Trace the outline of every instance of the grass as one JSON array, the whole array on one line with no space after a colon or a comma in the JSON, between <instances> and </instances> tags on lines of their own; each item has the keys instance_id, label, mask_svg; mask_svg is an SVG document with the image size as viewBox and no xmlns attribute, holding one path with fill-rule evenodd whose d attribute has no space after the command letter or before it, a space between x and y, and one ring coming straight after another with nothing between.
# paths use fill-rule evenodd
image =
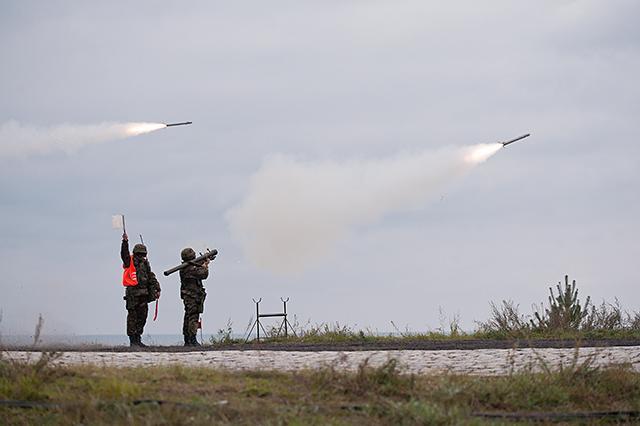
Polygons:
<instances>
[{"instance_id":1,"label":"grass","mask_svg":"<svg viewBox=\"0 0 640 426\"><path fill-rule=\"evenodd\" d=\"M370 330L357 330L346 325L324 323L316 325L300 325L294 317L293 327L297 334L283 337L278 326L266 330L266 339L272 342L323 344L367 342L386 342L414 340L511 340L515 339L528 340L565 339L565 340L640 339L640 313L627 313L616 298L613 304L604 301L599 305L592 304L589 295L582 301L578 296L578 291L576 281L569 282L569 277L565 276L563 285L560 281L555 287L549 287L549 295L546 304L542 303L530 314L522 314L519 310L519 306L507 299L498 304L491 301L489 319L485 321L477 321L475 329L469 332L462 330L458 316L449 319L440 309L440 326L435 330L424 332L401 331L391 320L392 325L396 332L388 335L381 335ZM239 343L244 340L229 338L233 333L231 320L225 328L220 330L218 339L212 339L211 343L221 345Z\"/></svg>"},{"instance_id":2,"label":"grass","mask_svg":"<svg viewBox=\"0 0 640 426\"><path fill-rule=\"evenodd\" d=\"M324 323L304 326L294 323L297 334L286 337L277 333L277 329L267 329L267 335L261 334L261 340L277 344L312 344L385 343L419 341L449 341L472 340L518 340L529 341L554 339L579 341L584 340L602 340L606 339L633 340L640 340L640 327L636 326L630 327L626 326L608 329L603 328L583 329L553 329L541 330L525 327L516 329L488 326L480 321L476 330L468 331L462 330L457 320L453 320L449 327L423 332L401 331L396 328L396 333L381 334L369 329L364 330L338 323ZM229 327L221 339L213 338L207 344L220 347L237 345L244 343L245 338L235 339L230 337L233 331Z\"/></svg>"},{"instance_id":3,"label":"grass","mask_svg":"<svg viewBox=\"0 0 640 426\"><path fill-rule=\"evenodd\" d=\"M497 424L477 414L551 413L640 412L640 375L629 366L619 365L608 368L594 368L590 357L578 364L577 350L573 362L559 367L540 363L541 369L532 369L498 377L486 377L446 374L417 376L402 374L394 359L376 368L364 362L353 372L345 372L332 365L315 370L297 372L229 371L190 367L112 368L89 366L62 367L51 363L59 355L54 352L32 353L29 362L16 362L6 355L0 355L0 400L22 401L22 407L0 404L0 424L15 425L102 424L152 424L175 425L202 424L336 424ZM295 336L281 337L273 327L267 333L271 341L287 343L306 343L379 342L417 340L502 339L640 339L640 315L623 312L619 303L591 306L589 297L584 304L578 299L575 281L570 286L566 277L564 289L559 283L556 293L550 288L549 303L528 315L521 314L512 302L492 303L489 321L477 323L477 330L466 332L460 328L458 318L448 319L441 313L441 326L433 332L417 333L396 329L395 335L381 336L370 330L357 330L339 323L300 326L294 318ZM225 346L245 341L234 337L230 320L209 344ZM38 346L43 320L39 318L33 346ZM608 420L616 422L630 419L623 416Z\"/></svg>"},{"instance_id":4,"label":"grass","mask_svg":"<svg viewBox=\"0 0 640 426\"><path fill-rule=\"evenodd\" d=\"M175 366L146 368L60 367L49 363L16 363L5 358L0 361L0 399L29 401L36 404L33 408L0 406L0 423L13 425L30 424L162 424L167 425L212 424L483 424L489 421L473 413L551 412L556 413L622 410L640 410L640 375L624 365L605 369L593 368L589 361L572 364L561 369L548 368L541 373L527 371L500 377L483 377L447 374L426 376L402 375L394 359L375 369L365 362L354 372L347 373L330 366L315 370L291 373L279 372L236 372ZM37 407L41 403L48 403L48 407Z\"/></svg>"},{"instance_id":5,"label":"grass","mask_svg":"<svg viewBox=\"0 0 640 426\"><path fill-rule=\"evenodd\" d=\"M617 299L612 303L603 302L599 305L592 304L589 295L582 302L578 296L576 280L569 283L569 277L565 276L564 287L560 281L555 287L549 287L549 295L546 305L543 303L530 314L521 313L518 305L509 300L504 300L500 303L490 302L489 320L475 322L476 328L470 331L463 330L458 316L448 317L440 309L440 325L434 330L419 332L408 330L400 330L393 321L389 322L396 332L383 335L370 329L361 330L341 323L300 324L295 316L290 317L294 332L284 337L279 323L271 324L266 330L266 335L261 332L261 339L278 344L299 344L384 343L405 343L409 341L512 340L532 341L553 339L574 341L611 339L616 340L640 340L640 313L625 311ZM255 319L251 317L240 339L234 331L231 319L206 343L211 346L234 348L244 343L247 334ZM34 335L33 347L40 345L40 335L44 321L40 315Z\"/></svg>"}]
</instances>

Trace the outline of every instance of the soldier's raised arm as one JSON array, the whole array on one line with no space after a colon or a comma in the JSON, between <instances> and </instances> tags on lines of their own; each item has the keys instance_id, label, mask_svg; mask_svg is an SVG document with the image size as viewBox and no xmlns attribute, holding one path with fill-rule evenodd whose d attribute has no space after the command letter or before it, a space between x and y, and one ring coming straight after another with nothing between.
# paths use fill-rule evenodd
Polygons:
<instances>
[{"instance_id":1,"label":"soldier's raised arm","mask_svg":"<svg viewBox=\"0 0 640 426\"><path fill-rule=\"evenodd\" d=\"M208 263L204 265L200 265L192 263L194 266L194 268L192 268L188 271L187 276L189 278L193 278L203 280L207 278L208 278L209 271L208 267Z\"/></svg>"},{"instance_id":2,"label":"soldier's raised arm","mask_svg":"<svg viewBox=\"0 0 640 426\"><path fill-rule=\"evenodd\" d=\"M121 252L120 252L123 265L124 268L128 268L130 265L130 260L131 256L129 250L128 239L126 233L124 233L123 236L121 247Z\"/></svg>"}]
</instances>

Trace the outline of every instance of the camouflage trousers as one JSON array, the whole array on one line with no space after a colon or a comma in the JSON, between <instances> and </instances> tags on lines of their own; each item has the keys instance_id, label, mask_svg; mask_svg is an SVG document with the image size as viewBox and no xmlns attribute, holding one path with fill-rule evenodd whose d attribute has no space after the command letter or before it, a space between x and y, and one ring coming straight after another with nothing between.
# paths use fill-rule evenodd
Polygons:
<instances>
[{"instance_id":1,"label":"camouflage trousers","mask_svg":"<svg viewBox=\"0 0 640 426\"><path fill-rule=\"evenodd\" d=\"M142 335L144 327L146 323L148 314L148 305L145 297L129 297L125 298L127 311L127 336L133 336Z\"/></svg>"},{"instance_id":2,"label":"camouflage trousers","mask_svg":"<svg viewBox=\"0 0 640 426\"><path fill-rule=\"evenodd\" d=\"M186 295L183 294L182 297L184 305L184 311L185 309L183 324L183 336L196 336L199 324L199 316L203 311L205 295L200 296Z\"/></svg>"}]
</instances>

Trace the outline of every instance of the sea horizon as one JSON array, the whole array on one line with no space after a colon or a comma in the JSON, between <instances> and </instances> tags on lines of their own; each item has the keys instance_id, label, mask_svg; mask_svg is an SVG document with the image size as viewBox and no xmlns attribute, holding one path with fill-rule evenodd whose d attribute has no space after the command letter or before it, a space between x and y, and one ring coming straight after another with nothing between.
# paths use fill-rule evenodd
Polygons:
<instances>
[{"instance_id":1,"label":"sea horizon","mask_svg":"<svg viewBox=\"0 0 640 426\"><path fill-rule=\"evenodd\" d=\"M36 346L59 345L66 346L87 345L104 346L129 346L129 340L127 334L89 334L85 335L79 334L50 334L50 335L40 335ZM142 340L146 345L161 346L176 346L184 344L183 334L162 334L150 333L142 335ZM0 336L0 346L23 346L34 345L34 335L17 335L4 335ZM202 335L198 333L198 340L202 342L209 343L212 338L220 337L216 334L205 333ZM246 336L238 334L233 334L231 337L235 339L239 339Z\"/></svg>"}]
</instances>

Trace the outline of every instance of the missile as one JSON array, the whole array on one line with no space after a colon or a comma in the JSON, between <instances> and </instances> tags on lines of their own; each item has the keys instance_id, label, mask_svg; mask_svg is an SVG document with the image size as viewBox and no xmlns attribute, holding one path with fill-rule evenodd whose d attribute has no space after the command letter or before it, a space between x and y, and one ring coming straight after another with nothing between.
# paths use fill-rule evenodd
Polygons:
<instances>
[{"instance_id":1,"label":"missile","mask_svg":"<svg viewBox=\"0 0 640 426\"><path fill-rule=\"evenodd\" d=\"M530 136L530 134L525 134L523 135L518 137L511 140L505 142L501 142L504 148L505 147L512 143L520 140Z\"/></svg>"},{"instance_id":2,"label":"missile","mask_svg":"<svg viewBox=\"0 0 640 426\"><path fill-rule=\"evenodd\" d=\"M183 125L189 125L193 123L190 121L186 122L170 123L165 123L166 127L178 126Z\"/></svg>"}]
</instances>

